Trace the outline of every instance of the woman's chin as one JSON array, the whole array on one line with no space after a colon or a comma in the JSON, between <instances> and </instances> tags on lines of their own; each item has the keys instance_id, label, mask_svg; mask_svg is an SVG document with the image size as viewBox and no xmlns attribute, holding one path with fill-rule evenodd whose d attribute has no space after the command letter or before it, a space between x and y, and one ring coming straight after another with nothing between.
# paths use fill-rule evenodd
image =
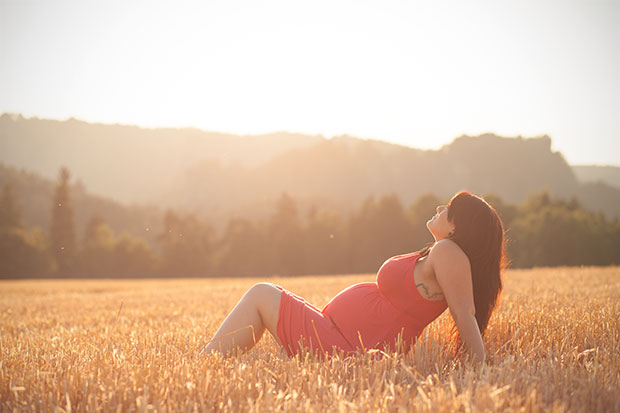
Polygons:
<instances>
[{"instance_id":1,"label":"woman's chin","mask_svg":"<svg viewBox=\"0 0 620 413\"><path fill-rule=\"evenodd\" d=\"M435 240L436 242L437 240L437 236L433 231L429 225L429 223L426 224L428 225L426 225L429 232L433 237Z\"/></svg>"}]
</instances>

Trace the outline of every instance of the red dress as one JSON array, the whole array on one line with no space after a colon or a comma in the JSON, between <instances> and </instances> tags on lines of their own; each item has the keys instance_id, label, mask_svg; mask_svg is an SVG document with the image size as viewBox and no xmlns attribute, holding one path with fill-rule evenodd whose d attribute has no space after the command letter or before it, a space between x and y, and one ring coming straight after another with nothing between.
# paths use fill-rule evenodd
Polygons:
<instances>
[{"instance_id":1,"label":"red dress","mask_svg":"<svg viewBox=\"0 0 620 413\"><path fill-rule=\"evenodd\" d=\"M400 333L407 349L413 344L424 328L444 311L447 307L446 301L431 301L422 297L416 287L413 276L415 264L420 256L419 252L389 258L379 269L376 282L359 283L345 289L335 296L322 311L299 297L282 288L282 293L277 328L277 334L289 356L299 352L302 347L315 351L332 353L334 346L348 354L363 349L382 349L386 346L394 351L397 338Z\"/></svg>"}]
</instances>

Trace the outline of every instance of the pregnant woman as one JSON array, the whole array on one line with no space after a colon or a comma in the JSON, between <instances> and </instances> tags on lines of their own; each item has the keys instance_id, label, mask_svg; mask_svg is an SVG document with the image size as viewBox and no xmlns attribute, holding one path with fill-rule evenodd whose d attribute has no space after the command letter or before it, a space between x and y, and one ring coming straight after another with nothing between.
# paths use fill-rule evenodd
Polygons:
<instances>
[{"instance_id":1,"label":"pregnant woman","mask_svg":"<svg viewBox=\"0 0 620 413\"><path fill-rule=\"evenodd\" d=\"M455 340L459 348L463 345L479 361L485 360L485 350L482 338L502 288L501 273L505 265L503 224L495 210L480 197L464 191L455 195L447 205L438 206L435 215L425 224L435 239L433 246L421 251L389 258L379 269L376 282L357 283L340 292L321 310L281 287L270 283L259 283L249 289L225 320L202 352L218 351L228 353L238 346L242 351L251 348L267 329L291 357L304 347L321 355L340 349L348 354L361 350L390 348L395 351L397 341L401 338L406 350L410 348L424 328L448 307L456 328Z\"/></svg>"}]
</instances>

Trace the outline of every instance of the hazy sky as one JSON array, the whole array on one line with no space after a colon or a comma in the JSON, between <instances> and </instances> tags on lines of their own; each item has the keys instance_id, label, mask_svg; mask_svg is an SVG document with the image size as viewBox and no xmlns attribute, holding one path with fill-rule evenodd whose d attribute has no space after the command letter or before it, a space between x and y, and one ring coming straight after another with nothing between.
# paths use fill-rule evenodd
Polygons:
<instances>
[{"instance_id":1,"label":"hazy sky","mask_svg":"<svg viewBox=\"0 0 620 413\"><path fill-rule=\"evenodd\" d=\"M620 1L577 0L453 1L292 1L132 1L0 0L0 112L13 112L32 117L65 119L71 117L97 122L136 124L144 126L192 126L207 130L251 134L284 130L329 136L345 134L385 140L420 148L438 148L460 135L493 132L505 136L552 136L554 149L562 151L568 161L575 164L594 163L620 165Z\"/></svg>"}]
</instances>

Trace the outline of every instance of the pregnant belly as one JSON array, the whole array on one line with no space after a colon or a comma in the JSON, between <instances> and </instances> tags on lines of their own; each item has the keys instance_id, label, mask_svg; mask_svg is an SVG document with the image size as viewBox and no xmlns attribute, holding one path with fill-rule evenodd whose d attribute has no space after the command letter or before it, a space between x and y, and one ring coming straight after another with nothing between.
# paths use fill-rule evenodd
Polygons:
<instances>
[{"instance_id":1,"label":"pregnant belly","mask_svg":"<svg viewBox=\"0 0 620 413\"><path fill-rule=\"evenodd\" d=\"M355 284L340 292L323 308L323 313L329 316L352 346L362 346L366 348L372 348L385 338L394 327L394 323L398 321L401 313L388 301L380 293L375 282Z\"/></svg>"}]
</instances>

